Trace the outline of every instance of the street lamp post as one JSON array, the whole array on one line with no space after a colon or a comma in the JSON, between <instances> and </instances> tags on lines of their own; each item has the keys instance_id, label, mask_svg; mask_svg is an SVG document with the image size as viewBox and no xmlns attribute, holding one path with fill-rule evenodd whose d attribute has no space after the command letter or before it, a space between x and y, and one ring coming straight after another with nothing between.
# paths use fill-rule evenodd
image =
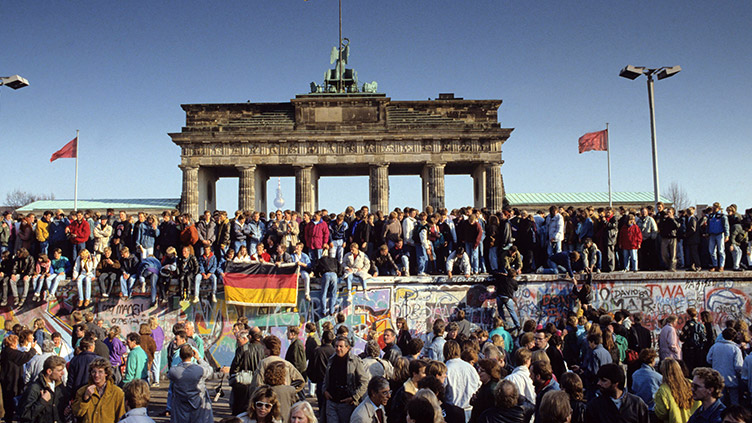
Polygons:
<instances>
[{"instance_id":1,"label":"street lamp post","mask_svg":"<svg viewBox=\"0 0 752 423\"><path fill-rule=\"evenodd\" d=\"M639 67L628 65L621 70L619 76L633 80L645 73L647 79L648 95L650 114L652 151L653 173L654 195L654 202L656 206L659 201L659 178L658 167L656 129L655 124L654 89L653 73L655 74L658 80L664 79L674 75L682 70L680 66L653 68Z\"/></svg>"}]
</instances>

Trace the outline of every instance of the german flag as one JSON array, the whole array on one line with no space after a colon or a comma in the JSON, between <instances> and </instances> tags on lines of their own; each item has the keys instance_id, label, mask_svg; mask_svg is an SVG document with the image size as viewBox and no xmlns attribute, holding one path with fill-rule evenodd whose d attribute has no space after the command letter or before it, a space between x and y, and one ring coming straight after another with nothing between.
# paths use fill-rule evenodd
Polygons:
<instances>
[{"instance_id":1,"label":"german flag","mask_svg":"<svg viewBox=\"0 0 752 423\"><path fill-rule=\"evenodd\" d=\"M245 263L238 263L230 262L227 267L224 277L224 284L226 303L244 306L297 306L298 278L298 264L287 264L277 265L257 262Z\"/></svg>"}]
</instances>

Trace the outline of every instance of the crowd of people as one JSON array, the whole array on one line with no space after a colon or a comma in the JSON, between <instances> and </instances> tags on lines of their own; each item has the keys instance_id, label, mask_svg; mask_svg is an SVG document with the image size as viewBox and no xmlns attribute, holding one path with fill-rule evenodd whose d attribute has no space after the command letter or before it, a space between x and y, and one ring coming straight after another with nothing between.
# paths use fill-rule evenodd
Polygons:
<instances>
[{"instance_id":1,"label":"crowd of people","mask_svg":"<svg viewBox=\"0 0 752 423\"><path fill-rule=\"evenodd\" d=\"M540 324L532 319L525 322L519 332L510 333L498 316L490 333L468 321L460 308L449 321L434 320L430 334L411 331L403 317L379 334L374 327L366 334L363 352L353 350L354 335L343 314L337 313L334 322L304 324L304 337L297 326L289 327L286 335L290 343L283 359L280 339L249 326L241 319L232 328L239 343L229 372L232 389L231 411L241 422L257 421L260 401L278 412L261 420L288 422L290 405L308 393L315 393L319 423L394 423L415 421L416 401L428 400L422 416L430 423L463 423L526 422L547 423L584 422L636 422L647 423L752 422L752 332L742 320L728 320L719 336L708 313L689 308L680 330L678 316L667 316L657 337L643 325L642 315L619 311L612 314L591 308L572 313L563 321Z\"/></svg>"},{"instance_id":2,"label":"crowd of people","mask_svg":"<svg viewBox=\"0 0 752 423\"><path fill-rule=\"evenodd\" d=\"M259 212L236 212L232 220L222 211L204 213L199 220L165 211L160 218L145 214L72 212L45 212L41 218L5 213L0 228L2 305L7 305L9 287L14 305L55 299L58 284L69 277L77 283L79 308L90 305L92 281L98 281L99 295L129 297L136 291L150 295L152 303L166 299L174 279L183 298L198 302L202 283L213 302L228 262L297 263L310 300L310 276L321 277L324 314L336 314L337 324L306 322L304 336L296 326L288 328L289 349L282 359L282 341L241 319L233 326L238 348L230 367L218 367L191 322L177 322L167 340L155 318L124 337L118 326L107 327L90 312L75 311L71 346L57 332L48 335L41 320L31 329L7 323L0 360L0 383L6 420L113 422L127 414L128 421L148 421L143 405L149 402L149 383L160 383L161 350L167 349L169 387L166 413L175 422L214 421L206 381L218 375L230 374L232 421L263 423L420 422L432 423L549 422L748 422L752 364L749 330L744 322L730 320L717 336L709 313L689 309L680 332L677 316L666 317L657 340L642 324L642 315L593 309L591 285L577 282L573 274L645 269L736 269L750 263L748 239L752 210L740 217L732 204L725 215L717 203L696 218L693 207L677 213L671 208L633 210L550 208L548 213L530 214L507 207L496 214L471 208L434 210L396 209L387 215L349 208L342 213L277 211L266 218ZM466 276L486 272L494 275L498 314L491 332L473 326L459 308L453 321L435 320L430 334L410 331L402 318L379 334L373 328L365 337L366 347L358 356L353 350L354 334L336 308L337 287L360 283L365 291L370 277L440 274ZM524 272L567 273L575 285L572 292L577 308L559 323L519 322L514 303L516 276ZM300 399L315 392L319 415Z\"/></svg>"},{"instance_id":3,"label":"crowd of people","mask_svg":"<svg viewBox=\"0 0 752 423\"><path fill-rule=\"evenodd\" d=\"M743 320L727 320L718 335L710 313L689 308L684 316L667 315L657 336L643 324L643 315L622 310L613 313L577 304L566 318L553 322L524 321L520 329L506 330L506 322L497 314L489 331L467 320L464 310L458 307L448 321L436 318L427 334L410 329L404 317L388 323L382 332L375 325L357 336L366 342L362 351L354 349L356 335L340 312L333 318L286 328L287 349L283 357L283 340L252 325L243 316L232 326L237 348L230 366L221 367L191 321L178 321L166 337L156 316L141 324L138 331L123 335L119 326L106 327L103 320L90 312L74 311L70 346L59 333L49 334L42 319L34 320L32 329L7 321L0 356L1 411L6 422L151 422L148 412L150 389L163 378L161 363L166 362L169 384L165 414L174 422L214 422L213 402L221 395L221 387L211 396L206 382L227 375L231 389L229 422L254 423L494 423L498 422L575 423L639 422L644 423L752 422L752 331ZM307 399L319 406L317 416Z\"/></svg>"},{"instance_id":4,"label":"crowd of people","mask_svg":"<svg viewBox=\"0 0 752 423\"><path fill-rule=\"evenodd\" d=\"M0 223L0 280L3 305L17 306L54 299L60 282L68 278L76 283L79 308L91 305L92 285L96 280L99 297L129 297L136 292L150 295L152 304L167 300L172 282L183 299L198 302L203 291L211 301L216 301L217 286L222 284L225 271L230 262L298 263L306 297L310 299L310 276L321 278L324 314L334 314L339 286L346 286L348 295L353 293L353 284L361 284L365 292L368 278L379 276L500 274L510 276L529 272L565 274L647 270L742 270L752 265L752 250L747 239L752 226L752 208L742 216L732 204L725 212L717 202L697 216L693 207L678 211L659 203L656 209L649 205L640 209L580 208L551 206L547 214L540 210L533 214L506 206L496 214L470 207L453 210L397 208L387 214L349 207L343 213L279 211L269 213L237 211L231 219L224 211L206 212L195 222L190 215L166 211L159 217L143 213L74 211L67 215L61 210L44 212L41 217L5 212Z\"/></svg>"}]
</instances>

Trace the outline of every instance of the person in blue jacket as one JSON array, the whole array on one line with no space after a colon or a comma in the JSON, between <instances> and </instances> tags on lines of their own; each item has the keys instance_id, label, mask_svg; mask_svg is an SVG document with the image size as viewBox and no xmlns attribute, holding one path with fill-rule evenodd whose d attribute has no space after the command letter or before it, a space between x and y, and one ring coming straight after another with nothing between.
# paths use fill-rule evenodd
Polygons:
<instances>
[{"instance_id":1,"label":"person in blue jacket","mask_svg":"<svg viewBox=\"0 0 752 423\"><path fill-rule=\"evenodd\" d=\"M151 282L151 303L152 307L156 303L157 293L157 284L161 267L161 262L152 255L143 259L139 265L138 270L138 281L144 286L146 279L149 278Z\"/></svg>"},{"instance_id":2,"label":"person in blue jacket","mask_svg":"<svg viewBox=\"0 0 752 423\"><path fill-rule=\"evenodd\" d=\"M216 257L209 248L205 248L203 254L198 257L199 271L195 278L195 288L194 292L200 292L200 283L203 281L210 281L212 288L212 293L211 298L212 302L216 302L217 278L218 262Z\"/></svg>"}]
</instances>

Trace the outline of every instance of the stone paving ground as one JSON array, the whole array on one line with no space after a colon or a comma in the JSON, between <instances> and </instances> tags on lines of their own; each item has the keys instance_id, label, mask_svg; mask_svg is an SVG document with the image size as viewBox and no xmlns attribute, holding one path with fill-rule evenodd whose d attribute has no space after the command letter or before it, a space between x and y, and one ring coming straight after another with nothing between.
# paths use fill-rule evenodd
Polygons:
<instances>
[{"instance_id":1,"label":"stone paving ground","mask_svg":"<svg viewBox=\"0 0 752 423\"><path fill-rule=\"evenodd\" d=\"M160 386L151 388L151 400L147 410L150 417L157 423L166 423L170 421L169 417L164 417L163 413L165 409L169 381L165 378L160 381ZM225 379L223 385L224 396L212 402L212 406L215 422L218 422L224 418L231 416L230 412L229 401L231 389ZM213 400L216 388L220 385L218 380L207 381L207 387ZM307 398L313 407L316 414L318 415L318 407L314 397Z\"/></svg>"}]
</instances>

